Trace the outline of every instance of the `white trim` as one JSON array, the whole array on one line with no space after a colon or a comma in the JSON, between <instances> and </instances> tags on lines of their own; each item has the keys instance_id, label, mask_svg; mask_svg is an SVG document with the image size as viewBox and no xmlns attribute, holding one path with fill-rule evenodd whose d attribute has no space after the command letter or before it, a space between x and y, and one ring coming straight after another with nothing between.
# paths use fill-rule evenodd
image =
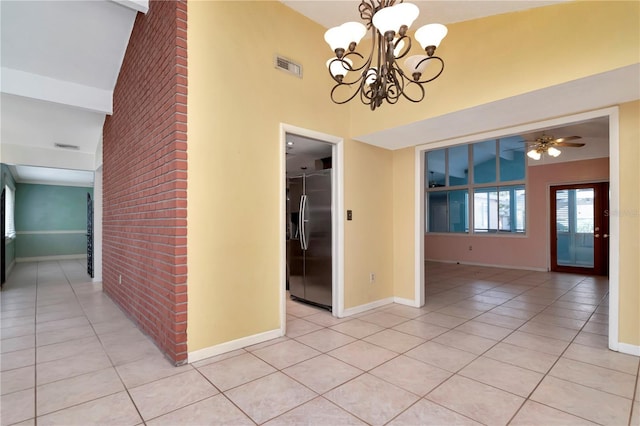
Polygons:
<instances>
[{"instance_id":1,"label":"white trim","mask_svg":"<svg viewBox=\"0 0 640 426\"><path fill-rule=\"evenodd\" d=\"M342 317L347 317L362 313L379 307L394 303L394 297L390 297L388 298L382 299L362 305L356 306L352 308L344 309Z\"/></svg>"},{"instance_id":2,"label":"white trim","mask_svg":"<svg viewBox=\"0 0 640 426\"><path fill-rule=\"evenodd\" d=\"M16 257L15 260L18 263L30 262L51 261L68 260L83 259L87 258L86 252L85 254L65 255L42 256L30 257L19 257L21 258Z\"/></svg>"},{"instance_id":3,"label":"white trim","mask_svg":"<svg viewBox=\"0 0 640 426\"><path fill-rule=\"evenodd\" d=\"M414 253L415 251L414 284L414 293L415 303L420 307L425 305L426 301L425 290L425 273L424 264L425 242L425 213L424 208L425 205L423 184L424 168L424 152L419 150L416 146L415 167L415 178L418 183L415 187L415 230Z\"/></svg>"},{"instance_id":4,"label":"white trim","mask_svg":"<svg viewBox=\"0 0 640 426\"><path fill-rule=\"evenodd\" d=\"M471 266L475 266L496 268L509 269L530 271L537 272L549 272L544 268L536 268L528 266L515 266L509 265L491 264L475 262L457 261L448 260L430 259L426 259L425 261L442 263L453 264L458 264Z\"/></svg>"},{"instance_id":5,"label":"white trim","mask_svg":"<svg viewBox=\"0 0 640 426\"><path fill-rule=\"evenodd\" d=\"M397 297L393 297L393 303L395 303L409 306L418 308L422 306L423 305L418 305L414 299L409 299Z\"/></svg>"},{"instance_id":6,"label":"white trim","mask_svg":"<svg viewBox=\"0 0 640 426\"><path fill-rule=\"evenodd\" d=\"M333 144L332 157L332 258L332 315L342 318L344 309L344 217L343 213L344 197L343 157L344 149L344 139L339 137L283 123L280 123L280 172L281 178L279 224L280 222L280 273L281 277L280 300L280 316L281 326L283 330L286 324L286 239L286 217L285 213L286 199L286 165L285 156L286 134L290 133Z\"/></svg>"},{"instance_id":7,"label":"white trim","mask_svg":"<svg viewBox=\"0 0 640 426\"><path fill-rule=\"evenodd\" d=\"M637 356L640 356L640 346L620 342L619 344L618 342L618 351L621 353Z\"/></svg>"},{"instance_id":8,"label":"white trim","mask_svg":"<svg viewBox=\"0 0 640 426\"><path fill-rule=\"evenodd\" d=\"M205 359L214 356L229 352L249 346L257 344L283 336L281 329L276 329L230 341L187 353L187 362L191 363Z\"/></svg>"},{"instance_id":9,"label":"white trim","mask_svg":"<svg viewBox=\"0 0 640 426\"><path fill-rule=\"evenodd\" d=\"M609 348L615 351L621 350L619 342L619 278L620 272L619 267L620 245L620 221L618 215L609 215L609 222L609 326L608 330ZM619 190L620 186L619 165L619 111L618 107L608 108L609 118L609 192L610 190L609 207L609 211L619 211L620 203L619 205L620 195Z\"/></svg>"},{"instance_id":10,"label":"white trim","mask_svg":"<svg viewBox=\"0 0 640 426\"><path fill-rule=\"evenodd\" d=\"M415 187L417 203L423 205L424 180L419 165L425 151L460 144L502 137L509 134L528 133L542 128L555 127L605 116L609 117L610 207L610 211L619 211L619 118L618 107L615 106L537 122L518 125L511 127L439 141L421 145L415 147L416 162ZM609 300L609 349L619 351L619 250L619 218L613 214L610 218ZM419 253L416 253L416 282L418 297L423 298L425 292L424 285L417 286L418 279L423 279L425 273L424 260L424 242L421 242ZM424 239L424 230L423 217L421 207L416 207L415 231L418 237Z\"/></svg>"},{"instance_id":11,"label":"white trim","mask_svg":"<svg viewBox=\"0 0 640 426\"><path fill-rule=\"evenodd\" d=\"M17 231L16 234L19 235L25 235L48 234L86 234L88 230L84 229L86 230L47 230L25 231Z\"/></svg>"}]
</instances>

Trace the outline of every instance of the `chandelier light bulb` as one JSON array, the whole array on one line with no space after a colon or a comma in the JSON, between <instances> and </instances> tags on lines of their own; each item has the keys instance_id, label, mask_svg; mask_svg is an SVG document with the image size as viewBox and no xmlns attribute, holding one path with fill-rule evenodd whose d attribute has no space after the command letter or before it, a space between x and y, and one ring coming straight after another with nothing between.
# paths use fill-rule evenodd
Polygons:
<instances>
[{"instance_id":1,"label":"chandelier light bulb","mask_svg":"<svg viewBox=\"0 0 640 426\"><path fill-rule=\"evenodd\" d=\"M377 77L377 69L375 68L372 68L368 69L366 74L365 83L366 85L370 85L376 81Z\"/></svg>"},{"instance_id":2,"label":"chandelier light bulb","mask_svg":"<svg viewBox=\"0 0 640 426\"><path fill-rule=\"evenodd\" d=\"M535 160L539 160L541 157L541 153L539 153L536 149L532 149L527 152L527 156L532 159Z\"/></svg>"},{"instance_id":3,"label":"chandelier light bulb","mask_svg":"<svg viewBox=\"0 0 640 426\"><path fill-rule=\"evenodd\" d=\"M428 24L418 29L415 33L414 37L427 52L429 56L432 56L435 50L447 34L448 30L447 27L441 24ZM432 53L428 53L430 49Z\"/></svg>"},{"instance_id":4,"label":"chandelier light bulb","mask_svg":"<svg viewBox=\"0 0 640 426\"><path fill-rule=\"evenodd\" d=\"M326 65L329 69L331 74L336 80L341 81L346 75L350 69L352 69L353 62L348 58L336 59L338 58L330 58L326 63Z\"/></svg>"},{"instance_id":5,"label":"chandelier light bulb","mask_svg":"<svg viewBox=\"0 0 640 426\"><path fill-rule=\"evenodd\" d=\"M419 80L420 76L424 73L430 62L427 60L428 56L424 55L414 55L409 57L405 61L405 65L410 74L414 77L414 80Z\"/></svg>"},{"instance_id":6,"label":"chandelier light bulb","mask_svg":"<svg viewBox=\"0 0 640 426\"><path fill-rule=\"evenodd\" d=\"M558 157L561 153L562 152L558 149L554 147L549 147L547 152L548 152L549 155L553 157Z\"/></svg>"},{"instance_id":7,"label":"chandelier light bulb","mask_svg":"<svg viewBox=\"0 0 640 426\"><path fill-rule=\"evenodd\" d=\"M419 14L419 8L413 4L409 3L401 3L393 6L384 8L375 13L372 20L373 24L383 36L390 32L399 33L403 26L409 27L415 20Z\"/></svg>"},{"instance_id":8,"label":"chandelier light bulb","mask_svg":"<svg viewBox=\"0 0 640 426\"><path fill-rule=\"evenodd\" d=\"M348 38L350 50L356 49L355 47L361 40L365 35L367 31L366 27L362 24L357 22L346 22L340 26L347 35L348 33ZM350 47L353 46L353 48Z\"/></svg>"}]
</instances>

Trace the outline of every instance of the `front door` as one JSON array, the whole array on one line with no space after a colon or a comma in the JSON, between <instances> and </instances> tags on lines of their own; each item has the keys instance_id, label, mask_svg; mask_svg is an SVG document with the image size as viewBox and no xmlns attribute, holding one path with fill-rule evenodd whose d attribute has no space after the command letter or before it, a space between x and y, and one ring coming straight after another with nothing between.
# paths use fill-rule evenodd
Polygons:
<instances>
[{"instance_id":1,"label":"front door","mask_svg":"<svg viewBox=\"0 0 640 426\"><path fill-rule=\"evenodd\" d=\"M608 256L609 250L608 241L609 225L607 216L609 195L609 184L605 182L584 184L553 186L550 191L551 209L551 271L601 275L608 275Z\"/></svg>"}]
</instances>

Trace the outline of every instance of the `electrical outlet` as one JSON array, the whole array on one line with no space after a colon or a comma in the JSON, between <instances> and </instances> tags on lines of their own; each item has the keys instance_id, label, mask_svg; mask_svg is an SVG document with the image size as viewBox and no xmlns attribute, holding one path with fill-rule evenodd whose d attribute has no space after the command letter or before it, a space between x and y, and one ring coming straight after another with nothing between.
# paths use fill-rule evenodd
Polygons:
<instances>
[{"instance_id":1,"label":"electrical outlet","mask_svg":"<svg viewBox=\"0 0 640 426\"><path fill-rule=\"evenodd\" d=\"M120 273L119 276L118 283L121 284L122 284L122 276Z\"/></svg>"},{"instance_id":2,"label":"electrical outlet","mask_svg":"<svg viewBox=\"0 0 640 426\"><path fill-rule=\"evenodd\" d=\"M370 283L376 282L375 281L375 273L371 272L373 273L370 273Z\"/></svg>"},{"instance_id":3,"label":"electrical outlet","mask_svg":"<svg viewBox=\"0 0 640 426\"><path fill-rule=\"evenodd\" d=\"M472 251L472 247L473 246L469 245L468 250L471 251Z\"/></svg>"}]
</instances>

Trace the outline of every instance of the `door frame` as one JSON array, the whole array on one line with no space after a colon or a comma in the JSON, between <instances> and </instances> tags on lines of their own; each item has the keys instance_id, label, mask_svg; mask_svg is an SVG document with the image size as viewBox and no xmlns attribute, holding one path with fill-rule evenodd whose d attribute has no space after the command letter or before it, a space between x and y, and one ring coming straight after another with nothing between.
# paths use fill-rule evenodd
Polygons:
<instances>
[{"instance_id":1,"label":"door frame","mask_svg":"<svg viewBox=\"0 0 640 426\"><path fill-rule=\"evenodd\" d=\"M286 199L286 134L289 133L326 142L332 145L332 272L332 314L337 317L342 317L344 313L344 214L344 181L343 170L344 139L339 137L299 127L285 123L280 123L280 199L279 224L280 246L280 322L282 335L286 334Z\"/></svg>"},{"instance_id":2,"label":"door frame","mask_svg":"<svg viewBox=\"0 0 640 426\"><path fill-rule=\"evenodd\" d=\"M608 239L608 235L597 240L595 234L599 232L600 234L609 233L608 224L606 213L609 209L608 204L608 199L609 181L589 181L591 182L567 183L561 183L551 184L548 186L549 218L549 271L595 275L600 276L607 275L608 269L605 263L608 262L608 246L605 250L605 239ZM582 189L596 187L594 203L594 228L599 224L599 230L594 230L594 252L593 267L589 268L583 268L576 266L571 266L557 265L557 227L552 219L556 216L557 210L557 205L554 195L556 191L561 190ZM598 207L602 209L602 217L598 218L595 215ZM556 263L554 267L554 255L556 260Z\"/></svg>"},{"instance_id":3,"label":"door frame","mask_svg":"<svg viewBox=\"0 0 640 426\"><path fill-rule=\"evenodd\" d=\"M508 134L533 132L539 129L563 125L579 121L584 121L601 117L609 117L609 164L610 168L609 183L609 209L613 212L618 212L620 208L620 178L616 172L619 170L619 110L617 106L605 108L532 123L519 125L511 127L421 145L415 146L415 167L414 188L415 192L414 233L415 237L414 246L415 259L414 294L414 306L423 306L425 302L425 291L424 287L425 279L424 237L425 233L424 208L424 153L428 150L481 140L501 137ZM620 221L618 215L609 215L609 222L609 319L609 349L629 353L628 345L621 346L619 340L619 260L620 252L619 239Z\"/></svg>"}]
</instances>

